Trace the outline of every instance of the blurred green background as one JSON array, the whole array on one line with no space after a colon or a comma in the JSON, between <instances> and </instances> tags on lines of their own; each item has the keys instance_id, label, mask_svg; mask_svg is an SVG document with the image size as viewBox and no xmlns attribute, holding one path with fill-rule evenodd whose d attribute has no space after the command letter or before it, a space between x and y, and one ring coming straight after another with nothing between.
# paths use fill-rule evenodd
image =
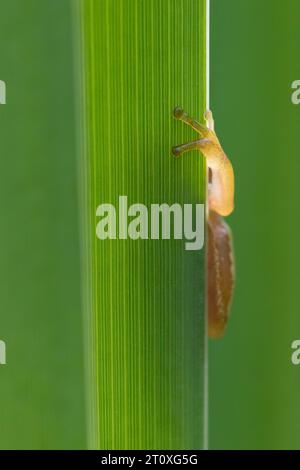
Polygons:
<instances>
[{"instance_id":1,"label":"blurred green background","mask_svg":"<svg viewBox=\"0 0 300 470\"><path fill-rule=\"evenodd\" d=\"M7 82L7 104L0 107L0 206L1 218L0 243L1 248L0 279L0 337L7 343L7 365L0 368L0 448L31 448L38 449L83 447L85 443L83 388L82 345L78 243L74 107L71 9L69 0L0 0L0 78Z\"/></svg>"},{"instance_id":2,"label":"blurred green background","mask_svg":"<svg viewBox=\"0 0 300 470\"><path fill-rule=\"evenodd\" d=\"M300 78L299 43L300 2L296 0L277 2L270 0L211 0L211 106L215 114L216 126L225 149L233 162L236 176L236 209L230 220L234 235L237 271L236 291L231 321L226 336L220 342L210 342L209 378L210 402L210 447L237 449L300 449L300 367L293 366L290 361L292 339L300 338L300 305L299 294L300 262L299 239L300 220L298 179L300 171L299 145L300 107L291 104L291 82Z\"/></svg>"},{"instance_id":3,"label":"blurred green background","mask_svg":"<svg viewBox=\"0 0 300 470\"><path fill-rule=\"evenodd\" d=\"M300 409L299 405L300 369L290 363L291 342L300 337L300 307L298 283L300 276L300 256L298 248L300 213L298 208L299 142L300 108L291 104L291 81L300 78L298 51L300 4L298 0L287 0L283 3L270 0L211 0L211 106L215 115L217 129L225 149L233 162L236 176L236 210L229 220L234 232L237 270L237 284L231 322L224 339L209 344L210 448L300 449ZM0 338L7 342L7 366L0 367L0 448L80 448L85 446L81 320L79 289L80 285L77 226L77 209L71 0L0 0L0 79L7 81L7 106L0 106L0 199L2 222L0 234L1 253L0 274Z\"/></svg>"}]
</instances>

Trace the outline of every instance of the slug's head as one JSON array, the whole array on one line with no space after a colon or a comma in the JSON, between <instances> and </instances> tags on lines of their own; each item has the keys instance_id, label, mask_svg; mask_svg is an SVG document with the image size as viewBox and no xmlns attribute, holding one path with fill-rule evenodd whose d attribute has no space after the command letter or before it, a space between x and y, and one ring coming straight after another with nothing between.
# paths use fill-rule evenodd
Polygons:
<instances>
[{"instance_id":1,"label":"slug's head","mask_svg":"<svg viewBox=\"0 0 300 470\"><path fill-rule=\"evenodd\" d=\"M180 107L175 107L173 111L173 117L176 119L181 120L183 118L184 114L185 114L183 109Z\"/></svg>"}]
</instances>

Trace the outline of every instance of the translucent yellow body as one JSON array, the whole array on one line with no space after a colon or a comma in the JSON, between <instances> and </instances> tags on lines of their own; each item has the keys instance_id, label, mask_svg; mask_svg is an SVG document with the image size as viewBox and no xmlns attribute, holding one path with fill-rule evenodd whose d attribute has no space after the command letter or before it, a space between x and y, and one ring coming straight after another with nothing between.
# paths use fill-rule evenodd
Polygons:
<instances>
[{"instance_id":1,"label":"translucent yellow body","mask_svg":"<svg viewBox=\"0 0 300 470\"><path fill-rule=\"evenodd\" d=\"M234 174L232 165L222 148L214 129L214 122L211 111L205 112L206 125L201 124L187 115L181 108L175 108L173 117L188 124L200 134L200 139L173 147L172 151L174 156L178 157L190 150L196 149L202 152L206 160L209 171L208 204L209 208L208 215L208 229L206 275L206 290L208 321L208 335L215 338L223 335L228 320L233 293L235 276L233 249L231 232L223 217L228 215L234 210Z\"/></svg>"}]
</instances>

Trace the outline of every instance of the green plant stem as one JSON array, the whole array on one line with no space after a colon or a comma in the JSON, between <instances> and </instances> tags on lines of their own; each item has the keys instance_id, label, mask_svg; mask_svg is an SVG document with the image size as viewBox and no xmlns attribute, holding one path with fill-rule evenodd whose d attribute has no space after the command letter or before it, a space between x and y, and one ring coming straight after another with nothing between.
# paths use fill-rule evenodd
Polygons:
<instances>
[{"instance_id":1,"label":"green plant stem","mask_svg":"<svg viewBox=\"0 0 300 470\"><path fill-rule=\"evenodd\" d=\"M151 203L203 203L205 191L205 166L198 152L175 162L171 155L171 146L194 137L192 132L171 119L171 110L178 104L201 118L205 110L206 42L206 0L100 0L79 0L78 14L80 22L78 53L81 57L80 103L81 125L80 177L82 184L82 210L85 312L87 364L89 368L87 398L89 409L90 447L104 449L202 449L205 445L205 387L206 349L204 310L204 251L185 251L183 240L96 240L96 207L102 203L111 203L117 207L119 195L127 195L129 205L139 201L149 207Z\"/></svg>"}]
</instances>

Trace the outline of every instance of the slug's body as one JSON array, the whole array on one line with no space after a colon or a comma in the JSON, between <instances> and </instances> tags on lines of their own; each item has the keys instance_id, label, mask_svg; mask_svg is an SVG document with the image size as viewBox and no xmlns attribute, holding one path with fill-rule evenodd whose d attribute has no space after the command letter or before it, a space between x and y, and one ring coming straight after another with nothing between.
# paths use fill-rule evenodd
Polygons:
<instances>
[{"instance_id":1,"label":"slug's body","mask_svg":"<svg viewBox=\"0 0 300 470\"><path fill-rule=\"evenodd\" d=\"M231 232L223 217L229 215L234 209L234 175L231 163L223 150L214 130L214 123L211 111L207 111L205 115L207 126L201 124L191 118L180 108L175 108L174 113L175 118L184 122L189 125L201 135L201 139L173 147L172 152L175 157L179 157L183 153L195 149L200 150L206 159L209 171L208 200L208 229L206 279L207 308L208 316L208 335L215 338L223 335L228 319L233 294L234 282L234 262Z\"/></svg>"}]
</instances>

